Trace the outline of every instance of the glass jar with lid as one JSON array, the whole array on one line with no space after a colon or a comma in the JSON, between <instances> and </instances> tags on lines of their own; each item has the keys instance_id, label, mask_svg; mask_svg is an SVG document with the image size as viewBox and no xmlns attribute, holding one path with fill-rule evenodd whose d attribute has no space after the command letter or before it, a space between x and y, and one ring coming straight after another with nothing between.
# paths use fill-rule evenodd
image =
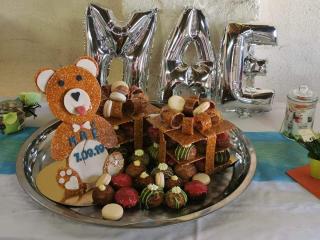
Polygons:
<instances>
[{"instance_id":1,"label":"glass jar with lid","mask_svg":"<svg viewBox=\"0 0 320 240\"><path fill-rule=\"evenodd\" d=\"M281 133L290 138L294 139L298 139L300 135L299 131L303 129L308 129L312 130L313 126L315 113L316 109L316 105L318 101L317 95L306 85L300 85L298 89L291 90L287 96L287 104L285 117L281 129Z\"/></svg>"},{"instance_id":2,"label":"glass jar with lid","mask_svg":"<svg viewBox=\"0 0 320 240\"><path fill-rule=\"evenodd\" d=\"M7 134L13 133L23 129L24 126L25 114L23 110L23 103L19 100L7 100L0 102L0 129L2 133Z\"/></svg>"}]
</instances>

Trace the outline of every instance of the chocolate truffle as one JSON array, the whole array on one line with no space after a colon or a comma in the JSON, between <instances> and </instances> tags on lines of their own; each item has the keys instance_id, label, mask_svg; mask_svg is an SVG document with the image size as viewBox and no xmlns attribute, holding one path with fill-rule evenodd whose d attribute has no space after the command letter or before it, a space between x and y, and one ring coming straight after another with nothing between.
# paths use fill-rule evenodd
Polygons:
<instances>
[{"instance_id":1,"label":"chocolate truffle","mask_svg":"<svg viewBox=\"0 0 320 240\"><path fill-rule=\"evenodd\" d=\"M158 186L154 184L150 184L145 188L143 189L141 193L140 198L141 203L146 209L153 208L160 206L164 200L164 194L163 189Z\"/></svg>"},{"instance_id":2,"label":"chocolate truffle","mask_svg":"<svg viewBox=\"0 0 320 240\"><path fill-rule=\"evenodd\" d=\"M151 175L154 176L159 172L163 172L165 179L170 178L173 174L174 176L172 168L170 167L165 163L159 163L157 167L152 170Z\"/></svg>"},{"instance_id":3,"label":"chocolate truffle","mask_svg":"<svg viewBox=\"0 0 320 240\"><path fill-rule=\"evenodd\" d=\"M188 199L186 193L178 186L176 186L174 187L166 193L165 198L166 205L170 208L177 209L179 209L183 207L187 204Z\"/></svg>"},{"instance_id":4,"label":"chocolate truffle","mask_svg":"<svg viewBox=\"0 0 320 240\"><path fill-rule=\"evenodd\" d=\"M177 186L182 187L183 182L182 181L178 176L174 175L172 176L166 180L165 184L165 188L169 190L172 188Z\"/></svg>"},{"instance_id":5,"label":"chocolate truffle","mask_svg":"<svg viewBox=\"0 0 320 240\"><path fill-rule=\"evenodd\" d=\"M132 178L128 175L124 173L119 173L121 174L118 174L114 176L112 176L111 182L113 186L117 189L124 187L131 187L132 185Z\"/></svg>"},{"instance_id":6,"label":"chocolate truffle","mask_svg":"<svg viewBox=\"0 0 320 240\"><path fill-rule=\"evenodd\" d=\"M178 145L175 150L175 156L177 161L187 161L191 160L195 158L197 153L197 149L196 149L195 145L191 144L192 145L184 146Z\"/></svg>"},{"instance_id":7,"label":"chocolate truffle","mask_svg":"<svg viewBox=\"0 0 320 240\"><path fill-rule=\"evenodd\" d=\"M136 149L133 156L132 155L132 160L133 162L137 160L139 160L142 164L146 166L148 165L150 160L149 159L148 153L147 155L144 151L145 150L140 149Z\"/></svg>"},{"instance_id":8,"label":"chocolate truffle","mask_svg":"<svg viewBox=\"0 0 320 240\"><path fill-rule=\"evenodd\" d=\"M148 152L151 158L156 161L158 160L159 146L157 143L153 143L152 145L148 147Z\"/></svg>"},{"instance_id":9,"label":"chocolate truffle","mask_svg":"<svg viewBox=\"0 0 320 240\"><path fill-rule=\"evenodd\" d=\"M140 174L146 170L145 166L142 164L140 160L135 160L135 161L129 164L126 170L126 173L133 178L135 178L139 176Z\"/></svg>"},{"instance_id":10,"label":"chocolate truffle","mask_svg":"<svg viewBox=\"0 0 320 240\"><path fill-rule=\"evenodd\" d=\"M184 189L188 196L190 200L203 200L207 195L208 191L208 187L204 184L202 182L195 180L192 181L185 184Z\"/></svg>"},{"instance_id":11,"label":"chocolate truffle","mask_svg":"<svg viewBox=\"0 0 320 240\"><path fill-rule=\"evenodd\" d=\"M148 186L150 184L154 183L154 179L146 172L145 171L141 173L134 181L134 185L137 190L141 190Z\"/></svg>"},{"instance_id":12,"label":"chocolate truffle","mask_svg":"<svg viewBox=\"0 0 320 240\"><path fill-rule=\"evenodd\" d=\"M228 149L225 149L227 150L216 152L215 155L215 162L217 165L222 164L223 164L229 161L230 157L230 154Z\"/></svg>"},{"instance_id":13,"label":"chocolate truffle","mask_svg":"<svg viewBox=\"0 0 320 240\"><path fill-rule=\"evenodd\" d=\"M99 206L103 206L107 204L112 202L114 196L114 192L113 188L109 185L99 185L99 186L94 188L92 193L93 203Z\"/></svg>"},{"instance_id":14,"label":"chocolate truffle","mask_svg":"<svg viewBox=\"0 0 320 240\"><path fill-rule=\"evenodd\" d=\"M139 198L138 193L134 188L128 187L125 187L121 188L116 192L114 197L116 202L117 203L123 207L126 208L131 208L135 206L136 206L139 201Z\"/></svg>"},{"instance_id":15,"label":"chocolate truffle","mask_svg":"<svg viewBox=\"0 0 320 240\"><path fill-rule=\"evenodd\" d=\"M187 181L191 178L197 173L197 170L194 164L188 164L182 165L176 164L174 168L174 171L178 177L179 176L183 181Z\"/></svg>"}]
</instances>

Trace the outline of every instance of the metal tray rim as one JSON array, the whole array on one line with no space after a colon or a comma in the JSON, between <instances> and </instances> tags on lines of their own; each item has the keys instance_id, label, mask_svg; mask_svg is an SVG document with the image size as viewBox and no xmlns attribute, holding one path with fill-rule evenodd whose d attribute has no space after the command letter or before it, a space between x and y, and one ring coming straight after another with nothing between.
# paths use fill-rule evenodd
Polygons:
<instances>
[{"instance_id":1,"label":"metal tray rim","mask_svg":"<svg viewBox=\"0 0 320 240\"><path fill-rule=\"evenodd\" d=\"M24 154L36 137L43 133L47 129L59 121L55 120L35 131L26 141L22 146L17 157L16 166L16 175L19 183L23 190L36 202L42 206L55 213L63 216L74 221L92 224L97 224L112 227L139 228L156 227L180 223L196 219L202 217L219 209L228 204L239 196L248 186L252 180L256 169L256 153L250 141L246 138L244 138L245 144L249 152L250 158L250 165L247 174L239 186L235 190L222 200L211 206L196 212L191 213L186 215L174 218L158 221L155 223L145 222L122 224L116 221L111 221L84 216L74 211L69 211L69 208L60 204L54 202L48 199L40 193L35 190L30 184L24 172Z\"/></svg>"}]
</instances>

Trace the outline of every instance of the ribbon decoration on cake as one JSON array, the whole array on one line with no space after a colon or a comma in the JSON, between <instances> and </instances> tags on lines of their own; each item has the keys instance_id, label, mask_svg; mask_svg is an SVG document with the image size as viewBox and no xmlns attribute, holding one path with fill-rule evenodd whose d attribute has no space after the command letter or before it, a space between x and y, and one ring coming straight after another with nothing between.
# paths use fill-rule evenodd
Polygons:
<instances>
[{"instance_id":1,"label":"ribbon decoration on cake","mask_svg":"<svg viewBox=\"0 0 320 240\"><path fill-rule=\"evenodd\" d=\"M182 14L178 23L166 44L162 61L161 72L161 78L160 89L163 90L160 100L165 103L172 95L180 95L187 96L196 95L203 98L210 98L212 91L212 83L215 78L215 72L216 58L211 43L208 25L205 17L201 10L193 8L186 8ZM186 64L182 59L185 52L191 43L195 44L199 62L192 65Z\"/></svg>"},{"instance_id":2,"label":"ribbon decoration on cake","mask_svg":"<svg viewBox=\"0 0 320 240\"><path fill-rule=\"evenodd\" d=\"M215 87L217 100L221 103L226 110L232 110L237 112L241 115L245 112L249 113L254 112L271 111L271 105L275 92L272 90L256 88L254 82L254 77L258 75L262 76L266 75L266 60L259 60L254 57L254 52L253 45L271 45L273 46L277 44L277 35L275 27L264 25L252 25L233 23L231 23L226 26L224 37L222 42L220 59L219 76L219 82ZM224 104L229 103L228 106Z\"/></svg>"},{"instance_id":3,"label":"ribbon decoration on cake","mask_svg":"<svg viewBox=\"0 0 320 240\"><path fill-rule=\"evenodd\" d=\"M157 9L153 9L145 12L136 12L125 26L120 26L113 16L111 10L104 9L94 4L90 4L87 9L86 14L86 27L87 49L87 54L93 57L98 62L100 70L98 80L101 86L106 85L109 72L109 66L112 60L117 57L122 58L124 63L123 76L123 81L129 84L129 86L134 85L138 86L144 90L146 90L146 85L148 74L148 67L149 57L157 20Z\"/></svg>"}]
</instances>

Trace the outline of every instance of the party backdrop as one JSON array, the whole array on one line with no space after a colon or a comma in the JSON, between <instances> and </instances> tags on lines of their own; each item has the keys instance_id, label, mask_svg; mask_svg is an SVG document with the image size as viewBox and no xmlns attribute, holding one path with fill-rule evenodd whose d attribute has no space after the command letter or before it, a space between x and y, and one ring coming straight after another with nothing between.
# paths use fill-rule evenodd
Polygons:
<instances>
[{"instance_id":1,"label":"party backdrop","mask_svg":"<svg viewBox=\"0 0 320 240\"><path fill-rule=\"evenodd\" d=\"M217 54L226 23L231 21L251 23L269 24L275 26L278 32L278 46L274 47L266 46L257 47L257 57L268 59L268 76L257 78L256 85L266 88L276 88L276 101L285 101L285 95L289 89L294 87L303 82L307 83L319 92L320 82L316 79L320 74L320 68L316 67L320 64L318 41L320 34L318 12L320 5L319 1L306 0L302 2L298 0L285 0L281 1L273 0L264 1L254 0L217 0L213 1L205 0L189 1L179 0L120 0L116 1L108 0L95 0L94 2L108 8L112 9L116 17L126 22L133 10L144 10L156 7L160 9L158 23L151 56L150 75L151 86L155 85L159 78L161 58L164 44L169 37L171 29L175 26L185 5L194 6L203 10L208 19L211 38ZM34 90L33 75L39 66L47 66L57 67L71 62L85 52L84 21L85 9L90 0L71 0L67 1L59 0L30 0L26 1L16 0L1 0L0 17L0 96L13 96L22 91L29 90ZM122 68L121 61L117 59L112 62L110 77L111 82L117 79L122 79ZM193 51L192 47L185 57L187 61L192 61Z\"/></svg>"}]
</instances>

